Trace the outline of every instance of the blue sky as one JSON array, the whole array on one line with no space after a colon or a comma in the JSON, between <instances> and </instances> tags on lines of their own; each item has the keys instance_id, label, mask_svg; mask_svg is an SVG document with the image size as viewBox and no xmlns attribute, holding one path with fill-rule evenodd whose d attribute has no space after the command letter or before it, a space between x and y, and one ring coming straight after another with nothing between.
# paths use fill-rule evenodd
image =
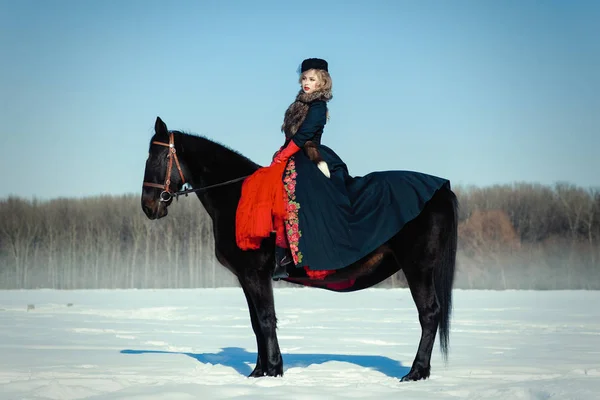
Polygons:
<instances>
[{"instance_id":1,"label":"blue sky","mask_svg":"<svg viewBox=\"0 0 600 400\"><path fill-rule=\"evenodd\" d=\"M297 93L297 67L304 57L322 57L329 61L334 87L334 99L329 103L331 118L322 140L344 158L353 176L388 169L414 170L445 177L455 184L484 186L525 181L546 184L564 180L582 186L600 186L600 2L588 1L317 1L151 1L0 0L0 108L2 144L0 148L1 198L10 194L31 198L72 197L140 192L147 149L157 115L171 128L206 135L241 152L257 162L265 165L284 139L280 129L284 111Z\"/></svg>"}]
</instances>

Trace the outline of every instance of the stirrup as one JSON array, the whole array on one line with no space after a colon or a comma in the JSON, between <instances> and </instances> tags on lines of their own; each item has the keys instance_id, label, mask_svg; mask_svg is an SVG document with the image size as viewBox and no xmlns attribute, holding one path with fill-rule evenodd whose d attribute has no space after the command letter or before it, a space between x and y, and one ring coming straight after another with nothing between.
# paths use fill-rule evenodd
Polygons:
<instances>
[{"instance_id":1,"label":"stirrup","mask_svg":"<svg viewBox=\"0 0 600 400\"><path fill-rule=\"evenodd\" d=\"M272 275L272 279L276 281L289 277L289 274L287 270L287 267L290 263L283 265L276 263L275 268Z\"/></svg>"},{"instance_id":2,"label":"stirrup","mask_svg":"<svg viewBox=\"0 0 600 400\"><path fill-rule=\"evenodd\" d=\"M276 247L275 254L275 265L274 270L272 274L272 279L276 281L290 276L287 270L289 266L293 264L291 256L288 249Z\"/></svg>"}]
</instances>

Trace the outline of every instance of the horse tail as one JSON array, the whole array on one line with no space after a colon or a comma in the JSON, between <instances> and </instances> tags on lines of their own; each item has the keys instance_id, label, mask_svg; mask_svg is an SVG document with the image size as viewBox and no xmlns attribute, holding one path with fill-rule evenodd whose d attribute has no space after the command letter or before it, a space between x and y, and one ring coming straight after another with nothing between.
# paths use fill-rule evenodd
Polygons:
<instances>
[{"instance_id":1,"label":"horse tail","mask_svg":"<svg viewBox=\"0 0 600 400\"><path fill-rule=\"evenodd\" d=\"M443 245L441 261L434 267L434 284L436 295L440 308L439 337L441 351L445 362L448 356L448 350L450 323L450 319L452 308L452 290L455 272L458 230L458 201L455 194L451 190L447 190L448 196L447 208L445 212L447 219L445 230L445 235L446 239Z\"/></svg>"}]
</instances>

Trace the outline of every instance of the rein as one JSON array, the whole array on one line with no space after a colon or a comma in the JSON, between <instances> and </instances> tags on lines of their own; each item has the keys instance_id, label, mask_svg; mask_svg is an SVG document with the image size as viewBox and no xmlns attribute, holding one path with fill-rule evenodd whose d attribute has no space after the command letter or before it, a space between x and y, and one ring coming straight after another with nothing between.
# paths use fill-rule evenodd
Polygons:
<instances>
[{"instance_id":1,"label":"rein","mask_svg":"<svg viewBox=\"0 0 600 400\"><path fill-rule=\"evenodd\" d=\"M251 175L247 175L241 177L223 182L216 184L211 185L200 188L193 189L189 189L178 191L172 194L172 197L178 198L181 194L186 196L190 193L199 192L203 191L217 187L228 185L245 179Z\"/></svg>"},{"instance_id":2,"label":"rein","mask_svg":"<svg viewBox=\"0 0 600 400\"><path fill-rule=\"evenodd\" d=\"M187 183L181 168L174 144L174 137L173 132L170 132L169 137L169 143L154 141L152 143L170 148L167 158L169 159L164 184L161 184L149 182L143 182L143 186L154 187L162 190L159 198L161 202L167 202L174 198L178 198L181 194L186 196L190 193L204 191L213 188L227 185L246 179L249 175L243 176L238 178L200 188L182 190L174 192L170 190L171 183L170 179L174 160L184 187Z\"/></svg>"}]
</instances>

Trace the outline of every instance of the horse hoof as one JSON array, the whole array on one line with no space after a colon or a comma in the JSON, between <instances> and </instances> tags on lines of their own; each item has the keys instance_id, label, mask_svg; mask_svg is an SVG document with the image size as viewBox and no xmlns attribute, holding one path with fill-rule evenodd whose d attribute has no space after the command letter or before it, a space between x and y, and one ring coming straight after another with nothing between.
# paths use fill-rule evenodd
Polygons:
<instances>
[{"instance_id":1,"label":"horse hoof","mask_svg":"<svg viewBox=\"0 0 600 400\"><path fill-rule=\"evenodd\" d=\"M262 377L266 375L262 370L256 370L256 369L252 371L248 377L251 378L257 378Z\"/></svg>"},{"instance_id":2,"label":"horse hoof","mask_svg":"<svg viewBox=\"0 0 600 400\"><path fill-rule=\"evenodd\" d=\"M423 380L428 378L430 374L428 369L415 369L413 368L408 374L401 378L400 382L407 382L414 381Z\"/></svg>"},{"instance_id":3,"label":"horse hoof","mask_svg":"<svg viewBox=\"0 0 600 400\"><path fill-rule=\"evenodd\" d=\"M280 377L284 376L282 371L276 372L278 371L272 371L271 373L263 371L262 369L256 369L252 371L252 373L247 377L252 378L257 378L269 376L272 377Z\"/></svg>"}]
</instances>

